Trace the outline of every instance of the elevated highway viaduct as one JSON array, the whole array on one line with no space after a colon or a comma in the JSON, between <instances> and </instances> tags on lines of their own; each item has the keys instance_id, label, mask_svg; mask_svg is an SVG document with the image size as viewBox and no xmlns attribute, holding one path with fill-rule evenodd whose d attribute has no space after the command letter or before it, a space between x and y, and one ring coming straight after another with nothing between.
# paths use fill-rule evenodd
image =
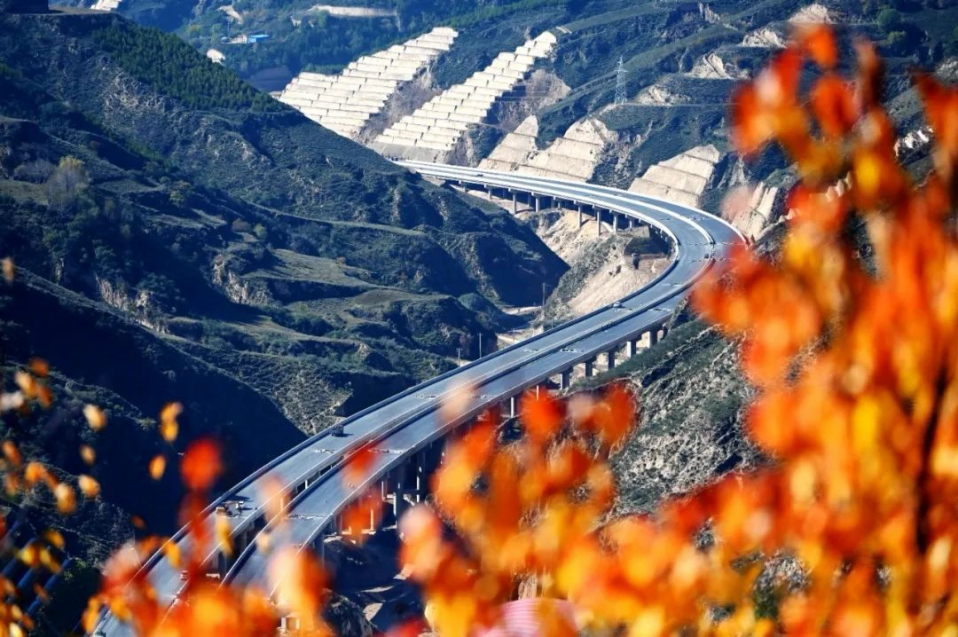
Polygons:
<instances>
[{"instance_id":1,"label":"elevated highway viaduct","mask_svg":"<svg viewBox=\"0 0 958 637\"><path fill-rule=\"evenodd\" d=\"M406 506L424 496L428 473L439 463L443 440L449 433L475 420L486 409L503 404L505 413L514 415L517 396L552 380L558 387L567 387L576 366L590 376L600 355L612 368L622 356L635 355L639 341L648 334L652 343L664 332L666 322L692 286L707 270L725 258L731 245L743 239L730 224L703 211L646 196L591 184L456 166L408 162L403 165L425 177L513 198L524 197L538 208L545 202L605 219L613 229L644 223L671 245L672 262L649 284L612 304L434 378L368 408L290 449L221 495L203 513L205 523L213 528L217 508L230 503L231 514L226 518L236 552L231 559L216 545L204 556L210 572L218 572L226 583L255 584L268 591L267 556L258 551L255 536L271 525L265 513L273 508L266 498L279 497L269 485L279 485L291 499L286 507L283 540L304 551L324 552L325 537L343 532L341 513L361 495L372 490L389 503L383 525L395 520ZM183 587L179 570L159 550L145 562L140 573L151 583L159 600L171 607ZM347 457L368 443L375 443L374 460L362 484L347 485L343 471ZM131 627L105 612L94 634L113 637L132 635ZM469 385L470 397L453 420L448 419L441 408L445 400ZM177 543L183 556L192 549L190 536L183 529L168 541Z\"/></svg>"}]
</instances>

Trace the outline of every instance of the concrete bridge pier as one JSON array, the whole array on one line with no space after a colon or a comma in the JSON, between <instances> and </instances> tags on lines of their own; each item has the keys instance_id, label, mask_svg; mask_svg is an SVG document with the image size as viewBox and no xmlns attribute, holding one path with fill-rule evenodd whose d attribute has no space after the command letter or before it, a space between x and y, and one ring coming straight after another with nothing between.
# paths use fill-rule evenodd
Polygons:
<instances>
[{"instance_id":1,"label":"concrete bridge pier","mask_svg":"<svg viewBox=\"0 0 958 637\"><path fill-rule=\"evenodd\" d=\"M221 579L226 575L231 565L231 560L227 557L225 553L218 550L215 559L215 566L216 572L220 575Z\"/></svg>"},{"instance_id":2,"label":"concrete bridge pier","mask_svg":"<svg viewBox=\"0 0 958 637\"><path fill-rule=\"evenodd\" d=\"M328 533L328 527L321 529L313 541L312 546L314 553L319 556L321 562L325 562L325 539Z\"/></svg>"},{"instance_id":3,"label":"concrete bridge pier","mask_svg":"<svg viewBox=\"0 0 958 637\"><path fill-rule=\"evenodd\" d=\"M380 482L381 499L383 503L382 510L382 526L385 527L395 525L398 520L395 513L396 509L396 481L389 475Z\"/></svg>"},{"instance_id":4,"label":"concrete bridge pier","mask_svg":"<svg viewBox=\"0 0 958 637\"><path fill-rule=\"evenodd\" d=\"M541 209L541 198L537 195L533 195L534 200L535 204L535 213L540 213Z\"/></svg>"},{"instance_id":5,"label":"concrete bridge pier","mask_svg":"<svg viewBox=\"0 0 958 637\"><path fill-rule=\"evenodd\" d=\"M572 374L573 370L569 369L561 372L560 377L560 382L559 384L560 390L567 390L571 385Z\"/></svg>"},{"instance_id":6,"label":"concrete bridge pier","mask_svg":"<svg viewBox=\"0 0 958 637\"><path fill-rule=\"evenodd\" d=\"M636 356L638 352L639 346L639 339L630 339L628 342L628 355L630 358Z\"/></svg>"},{"instance_id":7,"label":"concrete bridge pier","mask_svg":"<svg viewBox=\"0 0 958 637\"><path fill-rule=\"evenodd\" d=\"M578 227L582 228L581 227L583 224L583 206L580 202L580 204L577 204L578 220Z\"/></svg>"},{"instance_id":8,"label":"concrete bridge pier","mask_svg":"<svg viewBox=\"0 0 958 637\"><path fill-rule=\"evenodd\" d=\"M518 203L518 196L517 192L513 190L512 193L512 211L513 215L517 215Z\"/></svg>"},{"instance_id":9,"label":"concrete bridge pier","mask_svg":"<svg viewBox=\"0 0 958 637\"><path fill-rule=\"evenodd\" d=\"M595 216L597 231L597 236L602 236L602 210L598 208L595 208Z\"/></svg>"},{"instance_id":10,"label":"concrete bridge pier","mask_svg":"<svg viewBox=\"0 0 958 637\"><path fill-rule=\"evenodd\" d=\"M658 328L652 328L649 333L650 337L650 346L657 344L658 340Z\"/></svg>"},{"instance_id":11,"label":"concrete bridge pier","mask_svg":"<svg viewBox=\"0 0 958 637\"><path fill-rule=\"evenodd\" d=\"M584 362L584 377L588 378L593 376L595 372L595 367L596 359L591 359Z\"/></svg>"},{"instance_id":12,"label":"concrete bridge pier","mask_svg":"<svg viewBox=\"0 0 958 637\"><path fill-rule=\"evenodd\" d=\"M618 234L619 224L619 216L616 212L612 212L612 230L614 234Z\"/></svg>"},{"instance_id":13,"label":"concrete bridge pier","mask_svg":"<svg viewBox=\"0 0 958 637\"><path fill-rule=\"evenodd\" d=\"M234 541L234 551L237 556L244 551L254 540L258 530L251 525L241 532Z\"/></svg>"},{"instance_id":14,"label":"concrete bridge pier","mask_svg":"<svg viewBox=\"0 0 958 637\"><path fill-rule=\"evenodd\" d=\"M607 365L607 369L610 370L614 369L616 364L616 350L613 349L606 352Z\"/></svg>"}]
</instances>

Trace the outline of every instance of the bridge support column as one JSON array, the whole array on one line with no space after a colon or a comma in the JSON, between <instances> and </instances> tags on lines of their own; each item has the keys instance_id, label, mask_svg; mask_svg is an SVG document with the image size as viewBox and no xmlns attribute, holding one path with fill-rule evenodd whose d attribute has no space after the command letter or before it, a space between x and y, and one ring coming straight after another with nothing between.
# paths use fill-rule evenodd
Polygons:
<instances>
[{"instance_id":1,"label":"bridge support column","mask_svg":"<svg viewBox=\"0 0 958 637\"><path fill-rule=\"evenodd\" d=\"M628 343L628 355L630 358L636 356L638 352L639 341L634 339L630 339Z\"/></svg>"},{"instance_id":2,"label":"bridge support column","mask_svg":"<svg viewBox=\"0 0 958 637\"><path fill-rule=\"evenodd\" d=\"M582 204L578 204L577 206L578 218L578 227L582 228L581 227L583 224L583 208Z\"/></svg>"},{"instance_id":3,"label":"bridge support column","mask_svg":"<svg viewBox=\"0 0 958 637\"><path fill-rule=\"evenodd\" d=\"M383 503L381 513L381 524L384 528L395 524L399 521L395 516L395 504L393 484L394 484L388 476L380 482L381 498Z\"/></svg>"},{"instance_id":4,"label":"bridge support column","mask_svg":"<svg viewBox=\"0 0 958 637\"><path fill-rule=\"evenodd\" d=\"M572 369L561 372L560 379L560 390L567 390L571 385Z\"/></svg>"},{"instance_id":5,"label":"bridge support column","mask_svg":"<svg viewBox=\"0 0 958 637\"><path fill-rule=\"evenodd\" d=\"M517 396L513 396L508 399L508 415L510 419L514 419L517 415Z\"/></svg>"},{"instance_id":6,"label":"bridge support column","mask_svg":"<svg viewBox=\"0 0 958 637\"><path fill-rule=\"evenodd\" d=\"M616 362L616 350L609 350L606 354L607 362L607 367L609 371L615 368Z\"/></svg>"},{"instance_id":7,"label":"bridge support column","mask_svg":"<svg viewBox=\"0 0 958 637\"><path fill-rule=\"evenodd\" d=\"M588 378L594 376L594 371L595 361L594 359L588 360L584 362L584 376Z\"/></svg>"},{"instance_id":8,"label":"bridge support column","mask_svg":"<svg viewBox=\"0 0 958 637\"><path fill-rule=\"evenodd\" d=\"M541 209L541 198L537 195L533 195L533 196L535 203L535 213L540 213Z\"/></svg>"},{"instance_id":9,"label":"bridge support column","mask_svg":"<svg viewBox=\"0 0 958 637\"><path fill-rule=\"evenodd\" d=\"M517 192L513 190L512 195L512 211L513 215L517 215L517 205L518 207L517 198Z\"/></svg>"},{"instance_id":10,"label":"bridge support column","mask_svg":"<svg viewBox=\"0 0 958 637\"><path fill-rule=\"evenodd\" d=\"M613 233L617 235L618 229L618 222L619 216L616 212L612 212L612 225Z\"/></svg>"},{"instance_id":11,"label":"bridge support column","mask_svg":"<svg viewBox=\"0 0 958 637\"><path fill-rule=\"evenodd\" d=\"M428 488L428 473L425 450L421 450L414 455L415 466L416 494L416 498L417 502L421 502Z\"/></svg>"},{"instance_id":12,"label":"bridge support column","mask_svg":"<svg viewBox=\"0 0 958 637\"><path fill-rule=\"evenodd\" d=\"M216 562L216 572L220 575L221 579L225 576L229 569L230 565L230 561L228 557L221 551L217 551Z\"/></svg>"},{"instance_id":13,"label":"bridge support column","mask_svg":"<svg viewBox=\"0 0 958 637\"><path fill-rule=\"evenodd\" d=\"M596 207L595 211L595 215L597 231L597 236L602 236L602 211Z\"/></svg>"},{"instance_id":14,"label":"bridge support column","mask_svg":"<svg viewBox=\"0 0 958 637\"><path fill-rule=\"evenodd\" d=\"M650 338L650 346L655 345L658 341L658 328L656 327L649 332Z\"/></svg>"}]
</instances>

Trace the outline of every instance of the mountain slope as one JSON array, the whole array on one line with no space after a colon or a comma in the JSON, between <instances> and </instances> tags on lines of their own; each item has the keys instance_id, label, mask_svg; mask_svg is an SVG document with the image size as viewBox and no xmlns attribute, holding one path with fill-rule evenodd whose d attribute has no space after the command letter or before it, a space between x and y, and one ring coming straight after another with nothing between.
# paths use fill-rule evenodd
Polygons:
<instances>
[{"instance_id":1,"label":"mountain slope","mask_svg":"<svg viewBox=\"0 0 958 637\"><path fill-rule=\"evenodd\" d=\"M12 384L12 372L37 355L50 362L55 409L19 418L3 414L2 433L65 476L88 471L78 455L79 444L95 444L98 458L92 474L103 484L102 500L84 503L67 528L73 554L96 561L132 532L127 515L141 515L154 532L175 529L179 487L175 469L156 484L147 475L148 460L162 451L172 462L189 441L210 434L222 441L228 463L222 483L232 483L311 432L453 365L452 354L476 355L479 335L489 342L508 319L494 304L526 304L540 296L542 282L554 284L566 267L529 231L506 214L450 190L437 188L324 129L248 86L171 35L136 26L117 16L73 10L0 15L0 255L12 257L18 268L12 285L0 283L0 342L5 389ZM180 438L171 446L160 440L154 421L163 404L177 399L185 405ZM109 427L95 436L85 424L81 407L90 402L107 408ZM51 510L40 493L31 500L42 517Z\"/></svg>"}]
</instances>

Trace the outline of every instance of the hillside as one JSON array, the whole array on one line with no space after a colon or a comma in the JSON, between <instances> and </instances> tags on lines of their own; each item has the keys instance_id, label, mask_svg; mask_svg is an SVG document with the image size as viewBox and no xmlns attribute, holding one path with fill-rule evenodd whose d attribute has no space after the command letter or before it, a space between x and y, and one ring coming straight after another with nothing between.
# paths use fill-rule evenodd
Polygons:
<instances>
[{"instance_id":1,"label":"hillside","mask_svg":"<svg viewBox=\"0 0 958 637\"><path fill-rule=\"evenodd\" d=\"M230 462L223 483L232 483L308 434L418 381L450 368L457 349L475 357L479 334L489 341L509 320L495 305L526 304L539 296L543 282L554 286L565 267L531 232L497 209L429 184L262 95L173 36L135 26L119 16L73 11L0 15L0 250L18 266L13 284L0 284L4 382L34 355L50 361L55 412L2 420L5 435L67 474L84 471L77 446L95 442L99 456L94 475L103 483L103 504L86 504L68 526L74 554L96 562L132 532L129 515L143 516L152 531L171 532L179 495L175 471L156 484L147 475L148 460L160 450L171 456L197 436L213 434L224 442ZM174 449L162 444L154 428L159 408L172 399L184 403L183 429ZM97 437L85 425L81 410L90 401L108 411L110 425Z\"/></svg>"}]
</instances>

